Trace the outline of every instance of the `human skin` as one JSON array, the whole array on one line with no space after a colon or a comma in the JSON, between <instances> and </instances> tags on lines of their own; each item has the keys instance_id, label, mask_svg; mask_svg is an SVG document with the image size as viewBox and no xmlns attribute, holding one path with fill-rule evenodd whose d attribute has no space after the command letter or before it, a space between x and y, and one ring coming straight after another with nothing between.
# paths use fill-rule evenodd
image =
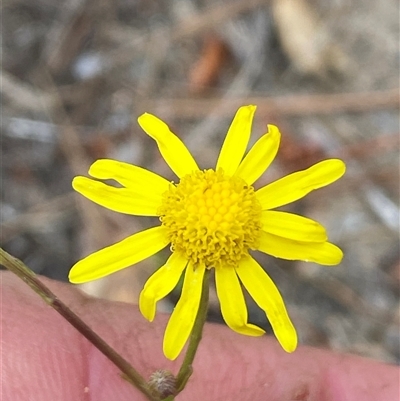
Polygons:
<instances>
[{"instance_id":1,"label":"human skin","mask_svg":"<svg viewBox=\"0 0 400 401\"><path fill-rule=\"evenodd\" d=\"M181 394L176 397L176 401L224 401L235 400L248 401L399 401L399 368L364 358L301 346L292 354L285 353L273 337L265 336L256 338L242 336L223 326L207 323L194 365L194 372L187 386ZM25 284L11 273L3 272L0 277L1 283L1 334L2 340L1 371L2 375L1 400L6 401L141 401L146 398L121 377L117 368L79 333ZM160 313L151 324L143 318L137 306L89 298L73 286L41 278L52 291L134 366L146 378L154 371L161 368L177 372L182 356L176 361L169 361L162 355L162 339L168 316Z\"/></svg>"}]
</instances>

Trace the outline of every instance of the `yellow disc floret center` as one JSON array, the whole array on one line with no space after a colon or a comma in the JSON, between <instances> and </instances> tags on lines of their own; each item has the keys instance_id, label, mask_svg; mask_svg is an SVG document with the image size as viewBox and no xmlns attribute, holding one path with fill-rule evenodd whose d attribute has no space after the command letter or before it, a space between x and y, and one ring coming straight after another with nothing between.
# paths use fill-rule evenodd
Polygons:
<instances>
[{"instance_id":1,"label":"yellow disc floret center","mask_svg":"<svg viewBox=\"0 0 400 401\"><path fill-rule=\"evenodd\" d=\"M261 214L261 206L255 195L254 188L246 184L242 178L226 176L222 170L215 171L211 170L197 171L183 177L178 184L171 184L170 189L164 194L159 213L162 224L167 230L172 250L184 254L193 264L204 263L207 267L236 266L242 257L248 254L249 249L257 249L261 226L260 220Z\"/></svg>"}]
</instances>

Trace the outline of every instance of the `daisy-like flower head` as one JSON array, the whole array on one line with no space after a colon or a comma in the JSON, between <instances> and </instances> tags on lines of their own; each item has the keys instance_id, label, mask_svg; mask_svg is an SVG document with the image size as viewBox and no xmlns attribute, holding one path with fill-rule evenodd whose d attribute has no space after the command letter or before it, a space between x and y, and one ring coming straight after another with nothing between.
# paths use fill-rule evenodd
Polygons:
<instances>
[{"instance_id":1,"label":"daisy-like flower head","mask_svg":"<svg viewBox=\"0 0 400 401\"><path fill-rule=\"evenodd\" d=\"M248 252L255 249L278 258L316 262L323 265L337 265L344 256L339 248L328 241L325 229L317 222L301 216L273 209L300 199L313 190L334 182L345 173L345 164L339 159L324 160L305 170L294 173L256 190L251 186L265 171L276 156L280 141L280 133L277 127L268 124L268 130L245 156L256 106L249 105L239 108L230 127L220 153L215 169L201 170L181 140L171 132L168 126L155 116L146 113L140 116L138 121L143 130L156 141L162 156L179 179L177 183L171 182L152 172L130 164L107 159L98 160L89 168L89 174L95 179L79 176L73 179L73 189L102 206L121 213L146 216L159 216L159 225L135 234L115 244L91 254L71 267L69 278L72 283L82 283L100 278L144 260L170 244L171 254L166 263L149 278L140 294L139 305L142 314L151 322L155 316L157 302L172 291L184 272L182 294L170 318L165 332L163 348L165 356L173 360L179 355L191 332L199 306L205 269L214 268L217 292L223 317L227 325L236 332L251 336L259 336L265 333L262 329L248 322L248 315L241 284L245 287L258 305L267 315L276 337L285 351L293 352L297 345L297 335L278 290L266 272ZM118 188L100 181L113 179L123 186Z\"/></svg>"}]
</instances>

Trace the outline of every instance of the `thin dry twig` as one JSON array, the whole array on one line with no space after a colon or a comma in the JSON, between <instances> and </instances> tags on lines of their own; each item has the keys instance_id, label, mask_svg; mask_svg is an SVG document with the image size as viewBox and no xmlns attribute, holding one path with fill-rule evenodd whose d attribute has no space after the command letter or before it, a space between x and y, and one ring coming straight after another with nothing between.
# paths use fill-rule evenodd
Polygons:
<instances>
[{"instance_id":1,"label":"thin dry twig","mask_svg":"<svg viewBox=\"0 0 400 401\"><path fill-rule=\"evenodd\" d=\"M317 95L293 95L270 97L258 97L234 98L226 99L223 110L221 108L221 113L220 117L227 117L231 115L232 111L239 106L245 104L256 104L258 116L274 115L297 116L340 113L347 112L364 112L381 109L394 109L399 107L400 101L398 88L389 90L359 93L348 93ZM160 110L160 106L175 110L177 118L198 119L202 118L215 111L216 107L220 101L218 98L194 99L179 98L163 99L142 99L141 103L142 109L153 110Z\"/></svg>"},{"instance_id":2,"label":"thin dry twig","mask_svg":"<svg viewBox=\"0 0 400 401\"><path fill-rule=\"evenodd\" d=\"M64 107L63 100L60 95L57 87L50 73L44 65L40 70L40 79L43 81L47 91L52 94L56 102L56 106L52 114L52 120L59 124L61 128L59 139L60 147L65 156L74 175L82 174L87 171L90 164L77 132L70 119ZM109 243L109 236L107 235L106 224L103 214L97 209L93 208L85 202L84 198L80 196L76 196L76 201L86 227L89 232L94 247L99 248Z\"/></svg>"},{"instance_id":3,"label":"thin dry twig","mask_svg":"<svg viewBox=\"0 0 400 401\"><path fill-rule=\"evenodd\" d=\"M11 105L19 109L36 112L48 109L52 109L55 105L55 99L51 94L33 87L27 83L18 79L11 74L3 70L0 73L0 92L3 97L11 103Z\"/></svg>"}]
</instances>

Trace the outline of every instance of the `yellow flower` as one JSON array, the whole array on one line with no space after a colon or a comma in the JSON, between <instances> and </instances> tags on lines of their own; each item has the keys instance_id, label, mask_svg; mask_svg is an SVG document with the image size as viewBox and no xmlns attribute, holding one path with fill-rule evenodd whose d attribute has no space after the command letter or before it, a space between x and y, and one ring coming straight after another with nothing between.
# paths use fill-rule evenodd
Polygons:
<instances>
[{"instance_id":1,"label":"yellow flower","mask_svg":"<svg viewBox=\"0 0 400 401\"><path fill-rule=\"evenodd\" d=\"M248 322L247 310L241 286L245 287L260 308L264 310L282 347L288 352L294 351L297 345L297 334L288 315L280 293L268 275L250 254L248 250L257 250L278 258L316 262L323 265L339 264L343 255L338 247L328 242L325 229L316 221L290 213L270 210L303 198L311 191L334 182L344 174L346 165L340 160L334 159L322 161L305 170L293 173L255 191L252 185L267 169L277 154L281 135L277 127L269 124L268 132L259 139L245 156L256 106L249 105L239 108L230 127L220 153L215 169L201 170L181 140L171 132L168 126L155 116L146 113L140 116L138 121L143 130L156 141L162 156L179 179L179 183L172 183L152 172L130 164L106 159L95 161L88 171L94 179L80 176L73 179L73 188L92 201L117 212L145 216L158 216L161 224L138 233L88 256L74 265L69 274L70 282L81 283L100 278L144 260L169 245L172 253L167 262L148 279L140 295L139 306L142 314L151 322L155 316L157 302L172 291L185 271L182 294L169 320L164 336L163 353L170 359L175 359L183 348L191 332L199 306L203 278L205 269L215 268L216 289L224 320L229 327L239 333L257 337L265 333L262 329ZM117 188L99 181L113 179L123 186Z\"/></svg>"}]
</instances>

